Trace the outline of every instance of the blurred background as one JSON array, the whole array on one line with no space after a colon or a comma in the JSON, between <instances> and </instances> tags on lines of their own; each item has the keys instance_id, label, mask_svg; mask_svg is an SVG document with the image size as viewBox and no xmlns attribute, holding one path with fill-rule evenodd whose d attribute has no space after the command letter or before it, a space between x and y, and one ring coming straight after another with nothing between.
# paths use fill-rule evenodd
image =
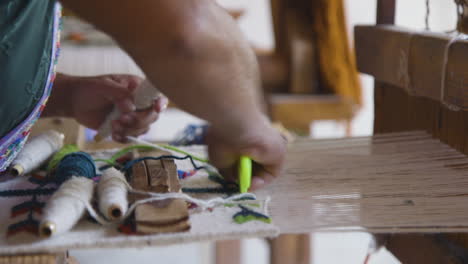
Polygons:
<instances>
[{"instance_id":1,"label":"blurred background","mask_svg":"<svg viewBox=\"0 0 468 264\"><path fill-rule=\"evenodd\" d=\"M66 18L64 26L64 41L62 47L62 55L57 66L60 72L76 75L94 75L112 73L128 73L143 76L142 72L135 64L110 38L73 18ZM165 247L134 249L117 249L76 250L71 252L82 264L91 263L214 263L214 243L198 243ZM275 45L270 0L219 0L218 2L232 13L244 33L256 50L266 53L274 49ZM301 134L315 138L332 138L348 136L367 136L372 134L373 118L373 78L361 74L359 78L362 91L362 105L353 115L349 122L341 120L315 120L308 124L308 129L302 129ZM363 263L368 250L371 236L365 233L313 233L311 237L311 263L317 264L328 263ZM152 141L170 141L180 131L189 124L200 124L204 122L176 108L169 108L153 126L145 138ZM346 30L352 44L353 26L359 24L375 24L376 10L376 0L345 0ZM425 25L426 0L413 0L411 1L397 1L396 25L423 30ZM456 13L453 1L439 0L430 0L429 5L430 9L429 24L432 31L449 31L456 27ZM259 239L247 239L242 241L242 263L267 263L269 254L266 241ZM400 263L389 253L383 250L371 258L370 263ZM93 131L86 131L87 138L91 138Z\"/></svg>"}]
</instances>

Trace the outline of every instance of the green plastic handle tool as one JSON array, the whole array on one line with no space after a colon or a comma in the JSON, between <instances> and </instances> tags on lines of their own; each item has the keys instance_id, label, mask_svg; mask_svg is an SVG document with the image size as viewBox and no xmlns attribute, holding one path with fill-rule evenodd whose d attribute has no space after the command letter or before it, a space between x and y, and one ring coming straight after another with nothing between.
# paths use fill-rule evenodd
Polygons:
<instances>
[{"instance_id":1,"label":"green plastic handle tool","mask_svg":"<svg viewBox=\"0 0 468 264\"><path fill-rule=\"evenodd\" d=\"M250 187L251 186L252 170L252 159L246 156L241 156L239 162L238 173L239 171L239 181L240 193L246 193Z\"/></svg>"}]
</instances>

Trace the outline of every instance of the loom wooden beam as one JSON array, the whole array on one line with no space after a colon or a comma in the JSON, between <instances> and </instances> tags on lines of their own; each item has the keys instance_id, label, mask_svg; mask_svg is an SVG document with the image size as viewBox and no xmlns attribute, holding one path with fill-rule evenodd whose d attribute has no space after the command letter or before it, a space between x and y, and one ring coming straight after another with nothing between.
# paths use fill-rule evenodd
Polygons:
<instances>
[{"instance_id":1,"label":"loom wooden beam","mask_svg":"<svg viewBox=\"0 0 468 264\"><path fill-rule=\"evenodd\" d=\"M55 130L65 135L64 144L74 144L81 148L84 146L85 142L84 127L78 123L74 119L68 118L40 118L33 127L30 135L33 136L41 133L48 130Z\"/></svg>"},{"instance_id":2,"label":"loom wooden beam","mask_svg":"<svg viewBox=\"0 0 468 264\"><path fill-rule=\"evenodd\" d=\"M166 199L168 200L156 201L139 205L135 208L135 220L137 233L150 234L156 233L179 232L186 231L190 229L189 215L187 205L185 201L181 199ZM177 170L174 160L144 160L146 161L135 164L133 168L131 185L136 189L160 193L175 192L180 192L181 188L178 177ZM170 153L158 151L156 152L145 153L145 155L153 156L170 155Z\"/></svg>"},{"instance_id":3,"label":"loom wooden beam","mask_svg":"<svg viewBox=\"0 0 468 264\"><path fill-rule=\"evenodd\" d=\"M433 264L445 263L446 264L460 264L464 263L468 260L466 254L460 254L458 247L445 240L441 235L427 234L397 234L395 235L389 235L385 244L386 248L395 255L396 258L402 263L414 264L418 263Z\"/></svg>"},{"instance_id":4,"label":"loom wooden beam","mask_svg":"<svg viewBox=\"0 0 468 264\"><path fill-rule=\"evenodd\" d=\"M450 46L446 68L445 88L442 92L442 72L444 68L444 56L450 37L444 34L430 33L423 33L393 26L377 25L379 26L355 26L355 36L357 60L359 71L372 75L378 80L407 90L411 95L429 98L439 101L443 101L464 109L468 109L468 95L466 91L468 84L468 51L468 41L457 41Z\"/></svg>"},{"instance_id":5,"label":"loom wooden beam","mask_svg":"<svg viewBox=\"0 0 468 264\"><path fill-rule=\"evenodd\" d=\"M305 131L309 131L310 124L312 121L323 120L348 120L352 119L354 111L353 106L350 101L349 103L341 97L333 95L298 95L274 94L269 97L270 109L270 113L273 120L281 122L286 128Z\"/></svg>"}]
</instances>

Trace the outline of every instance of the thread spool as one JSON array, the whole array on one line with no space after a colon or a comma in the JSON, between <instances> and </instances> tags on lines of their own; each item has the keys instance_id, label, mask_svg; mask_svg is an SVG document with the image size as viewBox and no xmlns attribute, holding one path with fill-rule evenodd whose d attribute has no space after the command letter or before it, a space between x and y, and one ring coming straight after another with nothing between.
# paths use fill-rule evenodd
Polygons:
<instances>
[{"instance_id":1,"label":"thread spool","mask_svg":"<svg viewBox=\"0 0 468 264\"><path fill-rule=\"evenodd\" d=\"M99 209L102 214L108 219L112 221L119 220L126 214L128 207L127 192L127 188L128 184L126 182L125 176L118 170L112 167L103 172L100 180L97 186L97 190L99 198Z\"/></svg>"},{"instance_id":2,"label":"thread spool","mask_svg":"<svg viewBox=\"0 0 468 264\"><path fill-rule=\"evenodd\" d=\"M43 211L43 217L39 227L39 236L46 238L69 231L81 218L85 212L87 204L89 204L92 198L94 183L93 181L85 177L72 177L63 183L50 199Z\"/></svg>"},{"instance_id":3,"label":"thread spool","mask_svg":"<svg viewBox=\"0 0 468 264\"><path fill-rule=\"evenodd\" d=\"M73 176L79 176L91 179L96 176L96 169L94 161L90 155L84 152L75 152L65 156L60 162L57 167L55 171L54 177L54 181L59 184L63 183Z\"/></svg>"},{"instance_id":4,"label":"thread spool","mask_svg":"<svg viewBox=\"0 0 468 264\"><path fill-rule=\"evenodd\" d=\"M57 151L63 146L64 135L58 132L53 130L49 130L38 135L30 139L25 145L12 164L11 169L10 168L12 174L17 176L26 174L38 168Z\"/></svg>"},{"instance_id":5,"label":"thread spool","mask_svg":"<svg viewBox=\"0 0 468 264\"><path fill-rule=\"evenodd\" d=\"M47 169L47 170L49 173L53 171L57 166L62 159L67 155L79 151L79 149L76 145L70 144L63 146L60 150L53 155L48 164Z\"/></svg>"},{"instance_id":6,"label":"thread spool","mask_svg":"<svg viewBox=\"0 0 468 264\"><path fill-rule=\"evenodd\" d=\"M135 93L135 104L137 110L145 110L153 106L153 101L161 95L161 94L150 82L149 80L145 79L140 85L137 89ZM106 118L106 119L99 129L98 132L94 138L95 141L100 141L104 139L110 135L112 131L111 125L112 121L118 119L120 115L120 113L118 109L114 107L112 111Z\"/></svg>"}]
</instances>

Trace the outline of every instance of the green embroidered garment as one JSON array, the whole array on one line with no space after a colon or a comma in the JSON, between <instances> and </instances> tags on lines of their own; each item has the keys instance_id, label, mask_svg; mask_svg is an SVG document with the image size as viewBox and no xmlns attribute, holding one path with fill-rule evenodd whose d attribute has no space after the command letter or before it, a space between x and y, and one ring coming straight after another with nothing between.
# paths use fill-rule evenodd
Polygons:
<instances>
[{"instance_id":1,"label":"green embroidered garment","mask_svg":"<svg viewBox=\"0 0 468 264\"><path fill-rule=\"evenodd\" d=\"M13 129L30 114L33 109L39 102L43 93L47 79L49 69L53 34L54 8L56 1L48 0L0 0L0 121L0 139Z\"/></svg>"}]
</instances>

